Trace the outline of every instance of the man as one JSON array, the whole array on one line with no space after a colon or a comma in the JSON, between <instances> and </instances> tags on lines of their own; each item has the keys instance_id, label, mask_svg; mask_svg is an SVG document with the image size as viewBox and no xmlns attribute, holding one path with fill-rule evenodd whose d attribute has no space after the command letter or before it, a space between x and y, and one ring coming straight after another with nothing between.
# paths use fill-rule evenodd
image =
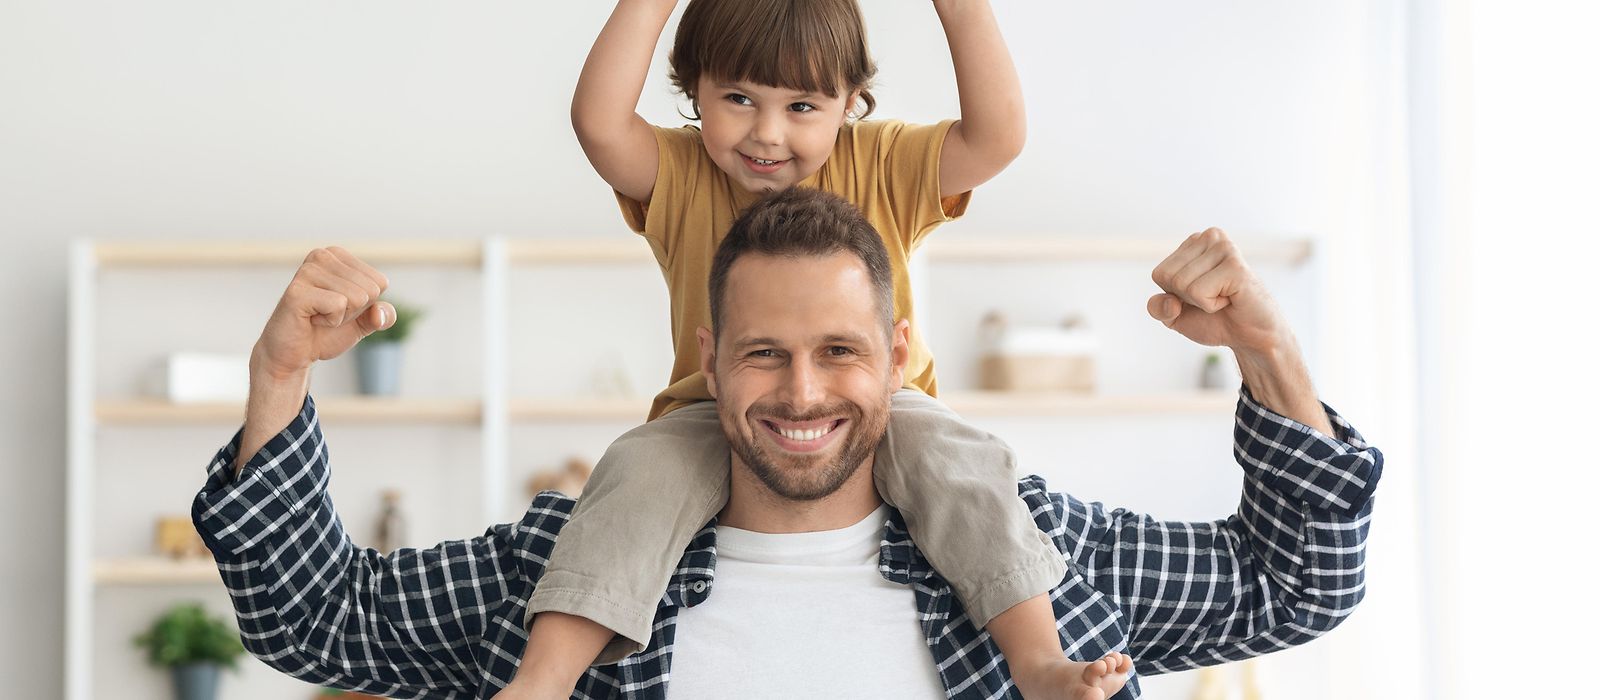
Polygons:
<instances>
[{"instance_id":1,"label":"man","mask_svg":"<svg viewBox=\"0 0 1600 700\"><path fill-rule=\"evenodd\" d=\"M909 539L900 516L879 500L870 471L906 357L907 323L892 320L880 241L854 225L814 231L823 241L796 247L790 230L818 220L860 217L839 199L811 190L790 190L753 205L728 234L712 272L713 328L699 331L703 365L732 449L729 505L692 541L662 599L649 647L617 664L593 668L577 681L577 697L1015 697L1006 665ZM251 395L244 429L214 460L193 514L232 594L246 647L272 666L306 680L398 697L491 697L512 682L525 641L524 610L573 501L541 493L520 522L492 528L479 538L386 555L354 547L345 535L326 491L329 467L314 405L305 389L311 363L336 356L393 319L382 275L341 249L314 251L292 281L253 351ZM1235 432L1236 458L1247 473L1239 512L1215 523L1164 523L1050 492L1037 476L1019 482L1019 493L1070 566L1054 598L1063 649L1084 661L1130 654L1140 673L1160 673L1259 655L1308 641L1342 622L1363 596L1364 542L1382 455L1317 399L1287 324L1227 237L1214 229L1192 236L1156 268L1150 315L1197 342L1233 347L1244 379ZM781 431L816 423L827 439L788 441ZM1114 697L1140 696L1136 674Z\"/></svg>"}]
</instances>

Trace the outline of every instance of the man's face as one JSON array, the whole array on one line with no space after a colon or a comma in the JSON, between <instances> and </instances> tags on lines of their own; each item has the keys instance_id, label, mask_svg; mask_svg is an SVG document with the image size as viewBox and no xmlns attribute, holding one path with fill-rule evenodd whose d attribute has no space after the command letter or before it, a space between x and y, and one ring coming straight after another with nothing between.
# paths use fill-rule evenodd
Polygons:
<instances>
[{"instance_id":1,"label":"man's face","mask_svg":"<svg viewBox=\"0 0 1600 700\"><path fill-rule=\"evenodd\" d=\"M714 347L710 331L701 328L702 364L734 455L734 469L747 468L773 493L790 500L817 500L835 492L871 459L887 427L890 397L900 385L907 354L908 327L903 321L887 334L877 310L867 269L856 257L843 253L825 257L790 258L751 254L740 258L729 271L721 330Z\"/></svg>"}]
</instances>

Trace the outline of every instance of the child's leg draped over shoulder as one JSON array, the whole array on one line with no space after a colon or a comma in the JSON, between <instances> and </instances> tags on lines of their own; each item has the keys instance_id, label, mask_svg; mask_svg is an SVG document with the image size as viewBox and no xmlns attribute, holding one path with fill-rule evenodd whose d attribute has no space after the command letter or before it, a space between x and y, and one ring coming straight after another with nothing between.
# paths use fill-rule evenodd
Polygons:
<instances>
[{"instance_id":1,"label":"child's leg draped over shoulder","mask_svg":"<svg viewBox=\"0 0 1600 700\"><path fill-rule=\"evenodd\" d=\"M648 641L658 601L692 537L725 505L728 497L729 447L719 422L714 401L685 406L626 433L609 447L579 498L572 517L559 534L548 565L528 606L529 620L536 613L554 611L587 618L621 635L606 645L596 663L610 663L643 648Z\"/></svg>"},{"instance_id":2,"label":"child's leg draped over shoulder","mask_svg":"<svg viewBox=\"0 0 1600 700\"><path fill-rule=\"evenodd\" d=\"M1017 491L1014 454L1004 442L969 423L938 400L913 390L903 389L893 395L890 423L874 464L874 478L882 496L901 511L915 543L936 570L951 584L976 626L984 627L997 615L1060 584L1066 573L1065 558L1035 523Z\"/></svg>"}]
</instances>

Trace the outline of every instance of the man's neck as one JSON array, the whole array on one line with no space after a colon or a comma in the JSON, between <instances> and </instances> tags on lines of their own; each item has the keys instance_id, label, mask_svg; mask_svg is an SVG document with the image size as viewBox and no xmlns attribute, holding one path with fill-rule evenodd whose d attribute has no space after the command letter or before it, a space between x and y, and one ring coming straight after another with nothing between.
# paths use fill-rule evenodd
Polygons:
<instances>
[{"instance_id":1,"label":"man's neck","mask_svg":"<svg viewBox=\"0 0 1600 700\"><path fill-rule=\"evenodd\" d=\"M820 499L805 501L787 499L773 492L738 461L739 457L733 455L729 502L718 517L718 525L771 534L812 532L841 529L857 523L877 509L883 502L873 482L871 460L861 466L838 490Z\"/></svg>"}]
</instances>

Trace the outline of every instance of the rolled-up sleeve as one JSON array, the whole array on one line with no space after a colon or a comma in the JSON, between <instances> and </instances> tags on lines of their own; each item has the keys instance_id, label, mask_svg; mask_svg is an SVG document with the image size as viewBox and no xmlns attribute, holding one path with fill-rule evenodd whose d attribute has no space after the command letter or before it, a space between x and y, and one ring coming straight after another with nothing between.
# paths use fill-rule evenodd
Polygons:
<instances>
[{"instance_id":1,"label":"rolled-up sleeve","mask_svg":"<svg viewBox=\"0 0 1600 700\"><path fill-rule=\"evenodd\" d=\"M1049 507L1034 510L1079 574L1118 608L1129 631L1129 649L1144 674L1157 674L1256 656L1307 642L1331 630L1350 615L1364 596L1365 550L1375 489L1383 468L1383 455L1331 408L1323 406L1337 434L1330 436L1264 408L1244 389L1237 405L1234 454L1245 475L1239 507L1231 517L1211 522L1174 522L1082 501L1060 493L1035 495L1049 499Z\"/></svg>"},{"instance_id":2,"label":"rolled-up sleeve","mask_svg":"<svg viewBox=\"0 0 1600 700\"><path fill-rule=\"evenodd\" d=\"M1276 491L1315 508L1337 511L1347 516L1353 516L1365 508L1371 500L1382 469L1382 454L1371 448L1357 431L1331 407L1322 405L1336 433L1332 436L1325 435L1310 427L1276 413L1257 403L1247 387L1242 389L1235 420L1234 447L1236 460L1246 471L1247 475L1269 485Z\"/></svg>"},{"instance_id":3,"label":"rolled-up sleeve","mask_svg":"<svg viewBox=\"0 0 1600 700\"><path fill-rule=\"evenodd\" d=\"M252 654L274 668L310 682L391 697L473 697L486 679L484 651L514 659L520 648L520 609L516 605L532 592L516 542L527 524L497 525L478 538L445 542L427 549L403 549L388 554L355 546L344 530L327 491L330 472L327 451L313 402L308 396L298 417L247 461L236 479L232 473L241 435L219 450L208 467L206 484L193 501L192 518L215 559L234 606L243 642ZM483 644L489 632L498 635L496 644Z\"/></svg>"}]
</instances>

